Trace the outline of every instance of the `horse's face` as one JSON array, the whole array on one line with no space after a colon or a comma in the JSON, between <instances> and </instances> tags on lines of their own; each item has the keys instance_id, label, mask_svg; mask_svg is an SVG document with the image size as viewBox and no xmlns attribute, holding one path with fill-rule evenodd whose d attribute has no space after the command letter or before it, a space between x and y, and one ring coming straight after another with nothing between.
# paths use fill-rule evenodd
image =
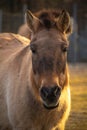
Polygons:
<instances>
[{"instance_id":1,"label":"horse's face","mask_svg":"<svg viewBox=\"0 0 87 130\"><path fill-rule=\"evenodd\" d=\"M47 31L43 30L45 31L41 31L36 40L31 42L30 49L31 47L32 55L32 66L34 74L36 78L36 82L40 81L39 82L38 85L40 93L40 95L45 105L48 107L50 106L50 107L58 105L58 100L60 96L62 90L64 86L66 78L66 68L67 52L68 44L66 40L62 35L58 35L58 32L54 31L56 30ZM44 36L42 37L42 36L44 32ZM41 36L42 38L40 39Z\"/></svg>"},{"instance_id":2,"label":"horse's face","mask_svg":"<svg viewBox=\"0 0 87 130\"><path fill-rule=\"evenodd\" d=\"M32 40L31 41L30 47L32 54L32 67L34 75L34 77L38 90L39 94L41 98L41 100L46 108L52 108L57 107L59 103L59 99L62 91L67 81L66 68L67 54L68 44L67 39L65 34L61 33L57 30L53 28L51 29L44 29L40 30L37 34L34 35Z\"/></svg>"}]
</instances>

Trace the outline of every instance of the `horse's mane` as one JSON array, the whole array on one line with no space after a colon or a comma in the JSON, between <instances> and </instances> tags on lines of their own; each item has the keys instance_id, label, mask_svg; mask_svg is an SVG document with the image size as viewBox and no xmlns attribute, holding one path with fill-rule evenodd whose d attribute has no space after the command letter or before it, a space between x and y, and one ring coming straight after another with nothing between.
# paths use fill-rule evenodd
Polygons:
<instances>
[{"instance_id":1,"label":"horse's mane","mask_svg":"<svg viewBox=\"0 0 87 130\"><path fill-rule=\"evenodd\" d=\"M55 21L59 16L61 14L62 10L58 10L48 9L44 9L40 11L35 14L43 23L45 27L49 29L50 28L54 27L55 25Z\"/></svg>"}]
</instances>

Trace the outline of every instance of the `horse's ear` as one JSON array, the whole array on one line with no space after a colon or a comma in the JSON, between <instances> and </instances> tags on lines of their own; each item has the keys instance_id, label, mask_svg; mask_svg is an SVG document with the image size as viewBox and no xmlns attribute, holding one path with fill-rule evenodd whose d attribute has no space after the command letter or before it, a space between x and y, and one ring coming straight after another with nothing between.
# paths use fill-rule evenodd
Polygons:
<instances>
[{"instance_id":1,"label":"horse's ear","mask_svg":"<svg viewBox=\"0 0 87 130\"><path fill-rule=\"evenodd\" d=\"M31 13L31 11L27 10L26 13L26 20L29 27L32 32L35 32L37 29L37 27L40 22L39 18L38 18Z\"/></svg>"},{"instance_id":2,"label":"horse's ear","mask_svg":"<svg viewBox=\"0 0 87 130\"><path fill-rule=\"evenodd\" d=\"M62 32L67 34L71 33L71 26L70 21L70 17L68 12L64 10L62 10L61 14L59 16L57 21L57 25L60 31L62 31Z\"/></svg>"}]
</instances>

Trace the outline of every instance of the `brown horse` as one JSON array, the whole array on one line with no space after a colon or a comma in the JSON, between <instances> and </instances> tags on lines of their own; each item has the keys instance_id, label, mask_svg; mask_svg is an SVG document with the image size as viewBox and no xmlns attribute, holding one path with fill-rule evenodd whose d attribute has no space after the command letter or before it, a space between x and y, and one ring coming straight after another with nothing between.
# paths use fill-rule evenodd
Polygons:
<instances>
[{"instance_id":1,"label":"brown horse","mask_svg":"<svg viewBox=\"0 0 87 130\"><path fill-rule=\"evenodd\" d=\"M12 34L0 34L0 130L64 130L66 120L67 120L70 110L70 95L69 80L67 66L67 49L69 45L67 37L70 32L70 20L69 15L66 11L62 10L58 11L52 10L43 10L38 13L37 16L33 15L30 11L27 11L26 16L28 25L32 33L31 38L30 45L29 40L25 38L18 35Z\"/></svg>"}]
</instances>

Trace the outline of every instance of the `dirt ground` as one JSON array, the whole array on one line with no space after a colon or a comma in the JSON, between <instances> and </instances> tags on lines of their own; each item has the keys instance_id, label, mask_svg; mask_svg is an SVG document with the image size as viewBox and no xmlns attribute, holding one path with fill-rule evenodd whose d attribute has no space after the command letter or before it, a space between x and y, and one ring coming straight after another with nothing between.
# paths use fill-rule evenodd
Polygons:
<instances>
[{"instance_id":1,"label":"dirt ground","mask_svg":"<svg viewBox=\"0 0 87 130\"><path fill-rule=\"evenodd\" d=\"M71 111L70 116L68 122L67 120L66 130L87 130L87 64L83 64L81 63L79 64L73 64L71 65L70 63L69 67L70 75L71 93Z\"/></svg>"}]
</instances>

